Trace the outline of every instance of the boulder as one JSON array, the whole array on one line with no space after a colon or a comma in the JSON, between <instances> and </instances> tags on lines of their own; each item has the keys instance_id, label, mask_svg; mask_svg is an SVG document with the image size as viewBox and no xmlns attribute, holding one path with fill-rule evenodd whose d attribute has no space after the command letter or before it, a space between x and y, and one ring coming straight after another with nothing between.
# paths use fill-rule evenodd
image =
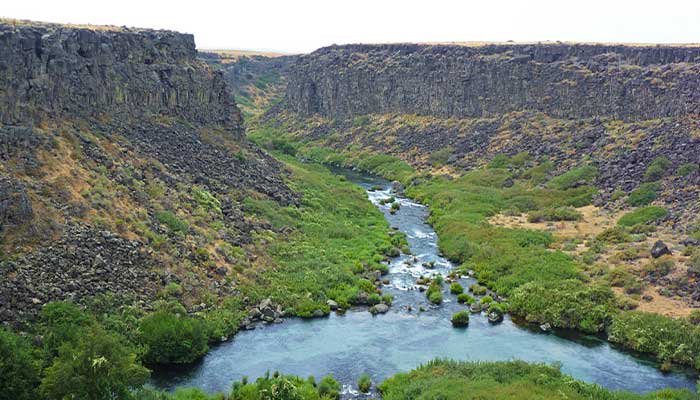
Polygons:
<instances>
[{"instance_id":1,"label":"boulder","mask_svg":"<svg viewBox=\"0 0 700 400\"><path fill-rule=\"evenodd\" d=\"M470 305L470 312L475 313L480 313L482 310L482 308L480 304L478 303L474 303Z\"/></svg>"},{"instance_id":2,"label":"boulder","mask_svg":"<svg viewBox=\"0 0 700 400\"><path fill-rule=\"evenodd\" d=\"M551 332L552 328L552 327L550 323L543 323L545 324L541 324L540 327L539 327L542 332L547 332L545 333Z\"/></svg>"},{"instance_id":3,"label":"boulder","mask_svg":"<svg viewBox=\"0 0 700 400\"><path fill-rule=\"evenodd\" d=\"M487 317L489 322L492 323L498 323L502 322L504 318L503 314L502 314L498 312L490 312Z\"/></svg>"},{"instance_id":4,"label":"boulder","mask_svg":"<svg viewBox=\"0 0 700 400\"><path fill-rule=\"evenodd\" d=\"M397 181L393 181L392 184L392 191L397 194L399 195L403 195L404 193L404 185Z\"/></svg>"},{"instance_id":5,"label":"boulder","mask_svg":"<svg viewBox=\"0 0 700 400\"><path fill-rule=\"evenodd\" d=\"M330 299L326 302L330 309L331 310L336 311L338 308L338 303L333 300L330 300Z\"/></svg>"},{"instance_id":6,"label":"boulder","mask_svg":"<svg viewBox=\"0 0 700 400\"><path fill-rule=\"evenodd\" d=\"M668 247L663 241L659 240L654 243L654 244L651 249L651 254L653 258L658 258L664 255L671 255L672 253Z\"/></svg>"},{"instance_id":7,"label":"boulder","mask_svg":"<svg viewBox=\"0 0 700 400\"><path fill-rule=\"evenodd\" d=\"M371 307L369 311L373 314L381 314L385 313L389 311L389 306L383 303L381 303Z\"/></svg>"}]
</instances>

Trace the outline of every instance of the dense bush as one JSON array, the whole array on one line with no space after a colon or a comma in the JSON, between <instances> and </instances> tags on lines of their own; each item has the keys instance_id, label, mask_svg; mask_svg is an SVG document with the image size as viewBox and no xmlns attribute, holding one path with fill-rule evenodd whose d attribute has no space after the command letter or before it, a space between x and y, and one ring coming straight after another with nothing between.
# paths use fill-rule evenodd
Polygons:
<instances>
[{"instance_id":1,"label":"dense bush","mask_svg":"<svg viewBox=\"0 0 700 400\"><path fill-rule=\"evenodd\" d=\"M36 399L35 389L39 381L39 361L34 358L33 351L30 344L26 339L0 327L0 398L5 399L28 400L32 400Z\"/></svg>"},{"instance_id":2,"label":"dense bush","mask_svg":"<svg viewBox=\"0 0 700 400\"><path fill-rule=\"evenodd\" d=\"M132 390L140 387L148 381L149 371L137 362L136 352L119 337L95 325L89 329L82 332L74 343L65 343L60 347L58 356L54 359L52 364L46 371L39 390L45 398L59 400L70 399L102 400L107 399L127 399Z\"/></svg>"},{"instance_id":3,"label":"dense bush","mask_svg":"<svg viewBox=\"0 0 700 400\"><path fill-rule=\"evenodd\" d=\"M457 295L462 294L464 291L464 289L462 285L456 282L450 285L450 292Z\"/></svg>"},{"instance_id":4,"label":"dense bush","mask_svg":"<svg viewBox=\"0 0 700 400\"><path fill-rule=\"evenodd\" d=\"M471 304L475 301L474 297L466 293L462 293L457 296L457 299L460 304L461 303L470 305Z\"/></svg>"},{"instance_id":5,"label":"dense bush","mask_svg":"<svg viewBox=\"0 0 700 400\"><path fill-rule=\"evenodd\" d=\"M359 379L358 382L358 387L359 391L363 393L367 393L370 391L372 383L370 376L366 374L362 374Z\"/></svg>"},{"instance_id":6,"label":"dense bush","mask_svg":"<svg viewBox=\"0 0 700 400\"><path fill-rule=\"evenodd\" d=\"M656 206L646 206L648 207L641 208L625 214L618 221L618 225L623 226L633 226L639 224L645 224L653 222L663 218L668 214L667 210L664 208Z\"/></svg>"},{"instance_id":7,"label":"dense bush","mask_svg":"<svg viewBox=\"0 0 700 400\"><path fill-rule=\"evenodd\" d=\"M183 364L190 363L200 358L208 351L208 344L207 329L204 322L199 319L167 310L154 312L143 319L140 324L141 342L148 346L144 359L149 364Z\"/></svg>"},{"instance_id":8,"label":"dense bush","mask_svg":"<svg viewBox=\"0 0 700 400\"><path fill-rule=\"evenodd\" d=\"M439 291L435 291L428 294L428 298L430 302L436 305L442 304L443 300L443 296L441 292Z\"/></svg>"},{"instance_id":9,"label":"dense bush","mask_svg":"<svg viewBox=\"0 0 700 400\"><path fill-rule=\"evenodd\" d=\"M526 284L515 290L509 300L510 310L512 314L520 316L531 322L549 323L553 326L561 328L572 328L593 333L602 331L610 319L615 297L611 289L603 286L587 285L578 280L564 280L557 282L533 282Z\"/></svg>"},{"instance_id":10,"label":"dense bush","mask_svg":"<svg viewBox=\"0 0 700 400\"><path fill-rule=\"evenodd\" d=\"M43 336L44 354L47 361L58 355L58 350L63 344L75 342L82 332L89 327L94 324L95 320L82 310L75 303L64 301L66 302L53 302L49 303L42 308L40 319L40 329Z\"/></svg>"},{"instance_id":11,"label":"dense bush","mask_svg":"<svg viewBox=\"0 0 700 400\"><path fill-rule=\"evenodd\" d=\"M469 312L465 310L460 310L453 314L451 318L451 322L454 327L464 327L468 326L470 315L469 317Z\"/></svg>"},{"instance_id":12,"label":"dense bush","mask_svg":"<svg viewBox=\"0 0 700 400\"><path fill-rule=\"evenodd\" d=\"M632 191L629 195L627 201L628 204L635 207L647 205L656 199L658 195L657 193L660 188L660 184L657 182L642 183L638 188Z\"/></svg>"},{"instance_id":13,"label":"dense bush","mask_svg":"<svg viewBox=\"0 0 700 400\"><path fill-rule=\"evenodd\" d=\"M583 185L592 182L597 175L597 170L594 166L588 165L579 168L573 169L551 179L547 185L551 188L561 190L569 189L574 187Z\"/></svg>"},{"instance_id":14,"label":"dense bush","mask_svg":"<svg viewBox=\"0 0 700 400\"><path fill-rule=\"evenodd\" d=\"M331 399L339 399L340 395L341 386L339 382L335 380L332 376L329 375L322 378L318 385L318 393L321 397Z\"/></svg>"},{"instance_id":15,"label":"dense bush","mask_svg":"<svg viewBox=\"0 0 700 400\"><path fill-rule=\"evenodd\" d=\"M671 164L670 160L664 156L660 156L653 160L651 164L647 168L644 175L644 180L647 182L657 181L661 179L666 173Z\"/></svg>"},{"instance_id":16,"label":"dense bush","mask_svg":"<svg viewBox=\"0 0 700 400\"><path fill-rule=\"evenodd\" d=\"M674 319L655 314L632 311L616 314L609 329L609 340L614 343L618 343L626 348L655 355L663 362L673 362L700 368L700 327L692 325L689 321L682 319Z\"/></svg>"}]
</instances>

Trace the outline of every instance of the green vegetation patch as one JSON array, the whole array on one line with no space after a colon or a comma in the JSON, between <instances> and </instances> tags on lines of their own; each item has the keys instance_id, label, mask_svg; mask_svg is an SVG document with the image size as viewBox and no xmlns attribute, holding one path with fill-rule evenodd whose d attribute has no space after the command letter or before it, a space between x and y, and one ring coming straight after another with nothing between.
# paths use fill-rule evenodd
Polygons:
<instances>
[{"instance_id":1,"label":"green vegetation patch","mask_svg":"<svg viewBox=\"0 0 700 400\"><path fill-rule=\"evenodd\" d=\"M519 399L541 400L558 398L574 400L585 400L589 399L606 400L668 399L691 400L694 395L687 390L668 390L642 395L625 392L614 392L604 389L597 385L582 382L562 373L557 367L538 364L529 364L521 361L499 362L462 362L446 360L434 360L407 373L400 373L380 384L379 388L384 400L395 400L414 399L419 400L440 399L444 400L481 399Z\"/></svg>"},{"instance_id":2,"label":"green vegetation patch","mask_svg":"<svg viewBox=\"0 0 700 400\"><path fill-rule=\"evenodd\" d=\"M615 296L609 287L582 284L580 280L565 280L550 282L531 282L524 285L515 290L509 300L510 309L512 313L526 319L528 322L549 323L555 327L576 329L591 333L602 332L610 320L614 306Z\"/></svg>"},{"instance_id":3,"label":"green vegetation patch","mask_svg":"<svg viewBox=\"0 0 700 400\"><path fill-rule=\"evenodd\" d=\"M628 204L635 207L647 205L654 201L657 197L661 185L657 182L642 183L638 188L632 191L629 195L627 201Z\"/></svg>"},{"instance_id":4,"label":"green vegetation patch","mask_svg":"<svg viewBox=\"0 0 700 400\"><path fill-rule=\"evenodd\" d=\"M583 186L593 182L598 172L594 166L588 165L570 170L553 178L548 182L547 186L554 189L564 190L573 188L579 186Z\"/></svg>"},{"instance_id":5,"label":"green vegetation patch","mask_svg":"<svg viewBox=\"0 0 700 400\"><path fill-rule=\"evenodd\" d=\"M694 325L688 320L670 318L655 314L640 312L625 312L615 317L609 329L609 341L622 345L626 348L641 352L655 354L662 361L668 363L672 362L691 366L700 370L700 326Z\"/></svg>"},{"instance_id":6,"label":"green vegetation patch","mask_svg":"<svg viewBox=\"0 0 700 400\"><path fill-rule=\"evenodd\" d=\"M360 188L331 173L320 165L302 164L287 157L286 162L292 173L290 186L303 195L300 206L281 207L272 201L247 198L244 202L246 210L269 222L275 229L292 228L292 233L283 238L270 231L266 238L269 253L280 267L266 273L256 285L247 286L243 289L247 295L256 300L270 297L294 314L303 317L311 317L317 309L328 314L327 299L334 299L343 309L357 302L359 292L375 291L373 285L362 285L359 275L364 272L383 271L387 268L380 263L391 250L405 244L405 235L388 236L390 229L382 214L367 200L365 192Z\"/></svg>"},{"instance_id":7,"label":"green vegetation patch","mask_svg":"<svg viewBox=\"0 0 700 400\"><path fill-rule=\"evenodd\" d=\"M663 218L667 216L668 212L665 208L656 206L650 206L638 209L625 214L618 221L618 225L627 227L642 224L647 224Z\"/></svg>"}]
</instances>

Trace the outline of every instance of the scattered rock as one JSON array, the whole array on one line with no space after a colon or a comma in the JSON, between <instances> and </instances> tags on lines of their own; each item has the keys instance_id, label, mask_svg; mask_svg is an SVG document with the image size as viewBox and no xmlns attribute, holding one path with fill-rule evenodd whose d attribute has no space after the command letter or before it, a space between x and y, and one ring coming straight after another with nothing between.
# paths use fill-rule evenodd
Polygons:
<instances>
[{"instance_id":1,"label":"scattered rock","mask_svg":"<svg viewBox=\"0 0 700 400\"><path fill-rule=\"evenodd\" d=\"M654 244L651 249L651 254L653 258L658 258L664 255L671 255L672 253L665 243L663 241L659 240L654 243Z\"/></svg>"}]
</instances>

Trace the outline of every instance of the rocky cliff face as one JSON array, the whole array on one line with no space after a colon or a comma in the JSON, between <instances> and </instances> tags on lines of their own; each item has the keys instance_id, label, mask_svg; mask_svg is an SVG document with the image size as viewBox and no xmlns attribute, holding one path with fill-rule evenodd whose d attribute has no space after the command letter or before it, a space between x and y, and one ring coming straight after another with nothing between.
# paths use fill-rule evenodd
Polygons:
<instances>
[{"instance_id":1,"label":"rocky cliff face","mask_svg":"<svg viewBox=\"0 0 700 400\"><path fill-rule=\"evenodd\" d=\"M291 72L286 94L287 109L305 116L316 114L331 118L346 118L364 114L401 113L463 118L492 116L513 111L536 111L560 118L604 117L629 121L697 114L700 108L700 47L585 45L551 44L529 45L493 45L478 47L447 45L356 45L327 47L300 58Z\"/></svg>"},{"instance_id":2,"label":"rocky cliff face","mask_svg":"<svg viewBox=\"0 0 700 400\"><path fill-rule=\"evenodd\" d=\"M241 117L221 76L204 67L197 59L193 36L169 31L131 30L126 28L84 29L48 24L33 24L0 22L0 122L4 124L18 124L50 118L81 118L97 116L102 114L135 116L150 115L167 115L201 123L214 123L233 127L240 132Z\"/></svg>"},{"instance_id":3,"label":"rocky cliff face","mask_svg":"<svg viewBox=\"0 0 700 400\"><path fill-rule=\"evenodd\" d=\"M202 297L223 298L235 292L234 267L253 259L252 236L262 223L246 216L243 203L247 196L268 199L285 206L297 202L297 195L284 183L285 173L281 164L245 140L241 114L221 73L198 60L192 36L173 32L99 27L75 27L37 23L0 21L0 323L20 324L34 318L45 302L69 299L83 304L95 296L109 294L147 307L165 283L178 282L185 287L188 305L200 307Z\"/></svg>"}]
</instances>

